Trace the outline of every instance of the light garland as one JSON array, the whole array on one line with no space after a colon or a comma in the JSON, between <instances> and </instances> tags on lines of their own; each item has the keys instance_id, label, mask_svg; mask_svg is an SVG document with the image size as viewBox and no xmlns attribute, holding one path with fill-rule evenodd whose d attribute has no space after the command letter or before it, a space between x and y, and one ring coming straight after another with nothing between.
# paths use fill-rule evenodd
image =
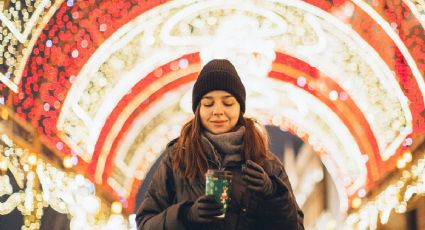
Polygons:
<instances>
[{"instance_id":1,"label":"light garland","mask_svg":"<svg viewBox=\"0 0 425 230\"><path fill-rule=\"evenodd\" d=\"M241 6L235 4L234 8L227 6L220 9L223 2L219 1L212 3L218 6L207 12L201 10L188 13L191 3L198 4L194 1L175 1L169 4L164 4L147 12L145 18L153 21L137 19L145 24L134 22L124 25L129 32L128 34L122 33L120 39L121 46L113 46L114 51L100 58L99 65L86 65L94 70L87 78L79 76L78 79L87 79L87 87L81 87L83 93L74 98L76 102L68 112L64 110L68 117L63 131L69 138L71 149L80 154L83 159L89 161L92 156L84 154L93 152L98 136L89 134L94 130L99 132L105 120L97 118L108 118L112 108L136 81L137 77L144 77L143 73L148 72L156 65L195 48L182 47L175 48L184 43L195 41L194 37L208 37L219 27L224 18L231 16L230 11L240 11L240 16L247 17L258 23L261 30L271 32L276 31L274 27L285 25L279 30L287 34L276 38L276 46L283 51L287 47L293 47L295 51L288 49L288 53L296 57L309 56L305 60L322 70L333 69L342 71L334 76L337 82L347 89L347 93L356 101L369 122L378 141L383 159L387 159L394 153L404 139L411 131L411 117L408 113L408 104L399 88L394 88L403 98L392 94L394 84L399 87L392 74L378 72L372 68L380 69L383 61L375 57L368 59L367 46L356 40L356 35L349 39L342 36L354 35L331 23L335 18L323 17L324 12L317 7L318 2L310 1L311 6L317 6L308 8L306 3L295 1L276 1L272 4L261 4L261 8L257 1L250 2L238 1L247 5ZM64 71L55 72L50 69L38 67L32 64L46 61L30 61L27 67L30 71L18 97L20 105L16 107L17 112L21 113L23 109L32 111L25 115L36 124L41 124L39 131L50 137L56 133L51 127L55 127L55 113L60 110L66 92L62 90L77 77L73 75L79 72L63 64L53 65L53 69L61 69L65 66ZM74 62L76 58L84 59L83 50L95 48L91 39L81 36L82 40L70 41L68 37L74 37L62 30L61 36L53 36L55 29L47 30L40 37L40 44L34 48L30 46L25 52L33 52L35 58L43 57L39 53L44 52L46 56L60 48L61 53L68 55L57 59ZM7 66L14 68L20 62L13 60L20 55L17 50L9 50L13 42L12 35L19 37L17 32L28 35L26 26L38 20L31 20L31 12L41 12L44 7L49 8L55 1L41 0L26 3L19 1L11 6L16 7L3 14L12 13L8 17L8 22L22 20L26 21L10 33L2 35L2 42L12 42L0 47L5 52ZM84 4L78 7L74 6L74 1L70 0L65 3L69 8L61 8L56 19L51 25L65 23L71 25L68 31L76 31L85 28L78 27L79 18L84 18ZM23 171L15 176L20 178L18 183L25 187L37 186L37 181L27 177L38 162L33 154L22 167ZM113 23L109 24L110 12L106 11L99 16L99 24L94 23L90 30L99 30L101 34L105 32L114 31ZM38 85L38 72L47 74L52 79L60 79L59 84L49 82ZM181 15L181 20L176 20L165 29L167 22L158 20L162 17L170 19L174 15ZM40 101L33 101L31 95L29 100L22 100L25 94L34 95L42 95ZM6 84L14 73L7 68L6 76L0 75ZM70 50L57 44L58 37L62 44L78 44ZM63 162L66 168L72 167L74 163L70 157ZM404 0L404 2L413 2L418 10L424 9L418 5L423 1ZM4 161L0 163L0 168L6 168L15 164ZM173 27L173 37L169 36L158 36L163 31L170 32ZM338 135L339 143L334 144L339 148L349 148L349 146L338 146L345 140ZM44 109L38 110L29 109L35 104L42 104ZM407 160L401 160L396 163L401 168L405 166ZM36 9L26 10L26 5L33 4ZM333 59L321 53L325 49L328 54L333 54ZM138 33L131 29L132 24L137 24ZM54 90L55 97L50 97L46 92ZM318 56L304 55L309 52L316 52ZM391 80L390 86L385 85L387 78ZM127 85L118 80L125 77ZM27 202L26 208L30 210L31 202ZM178 41L172 46L165 46L171 42ZM128 80L135 73L141 75ZM337 98L336 90L330 97ZM333 63L334 60L345 60L340 63ZM312 60L322 60L318 65ZM130 12L127 5L123 12ZM112 101L110 96L105 95L117 95ZM368 67L368 63L374 63L377 65ZM112 18L123 16L116 13ZM17 13L21 13L23 17L16 17ZM283 21L293 18L287 24ZM6 99L0 96L0 103ZM154 57L154 52L162 54ZM124 177L134 175L125 173ZM320 129L320 125L316 125L315 129ZM3 22L6 26L11 28L9 24ZM247 64L255 69L255 65ZM264 37L271 34L263 33ZM105 165L102 160L99 165ZM158 50L159 45L164 48ZM124 77L118 73L125 73ZM311 142L318 138L311 138ZM332 33L343 34L338 36ZM136 150L138 146L131 147ZM294 25L299 26L294 30ZM376 64L377 59L381 64ZM93 126L93 121L98 122ZM280 32L273 35L280 35ZM141 69L145 71L135 71Z\"/></svg>"},{"instance_id":2,"label":"light garland","mask_svg":"<svg viewBox=\"0 0 425 230\"><path fill-rule=\"evenodd\" d=\"M0 187L0 197L4 195L10 194L8 195L12 194L12 186L10 185L9 178L7 175L2 175L4 176L0 176L0 184L4 185Z\"/></svg>"},{"instance_id":3,"label":"light garland","mask_svg":"<svg viewBox=\"0 0 425 230\"><path fill-rule=\"evenodd\" d=\"M399 139L403 139L411 129L411 116L407 102L397 83L391 70L368 44L352 30L335 20L328 14L306 7L312 14L307 13L303 15L298 13L299 9L277 5L276 10L283 11L292 16L293 22L289 26L289 31L296 31L297 25L301 25L307 31L312 31L314 27L320 27L324 32L306 36L303 40L294 35L285 37L276 42L278 47L285 47L285 52L304 61L318 68L321 72L325 73L338 83L356 103L366 117L377 140L381 153L387 158L396 152L392 144L398 147L401 143ZM299 47L305 47L311 39L318 36L325 38L315 38L314 40L326 39L327 43L326 49L322 52L303 52L309 49L299 49ZM315 23L307 23L306 18L312 19L313 14ZM319 41L310 41L313 45ZM384 115L377 118L377 114ZM402 132L405 128L407 132Z\"/></svg>"},{"instance_id":4,"label":"light garland","mask_svg":"<svg viewBox=\"0 0 425 230\"><path fill-rule=\"evenodd\" d=\"M0 145L0 160L1 170L4 175L0 175L0 195L10 195L6 201L0 204L0 215L5 215L17 208L22 214L24 218L24 224L21 229L39 229L41 224L41 219L43 215L43 208L49 206L59 213L70 214L70 225L71 229L127 229L128 223L121 213L121 203L114 201L112 209L113 215L108 216L109 211L100 210L101 204L101 200L96 196L94 184L80 174L68 173L58 169L40 159L34 154L25 149L16 147L6 135L2 135L2 141L5 145ZM17 181L20 190L13 193L8 174L4 174L9 169ZM19 186L19 181L25 181L24 186Z\"/></svg>"},{"instance_id":5,"label":"light garland","mask_svg":"<svg viewBox=\"0 0 425 230\"><path fill-rule=\"evenodd\" d=\"M391 184L374 198L361 205L362 201L357 199L355 202L360 202L358 210L352 213L346 218L345 225L347 229L376 229L378 220L382 224L388 223L389 217L392 211L398 213L402 213L406 212L408 202L409 202L414 195L425 195L425 156L408 169L401 170L401 176L398 180ZM406 161L408 161L410 152L407 152L402 158Z\"/></svg>"},{"instance_id":6,"label":"light garland","mask_svg":"<svg viewBox=\"0 0 425 230\"><path fill-rule=\"evenodd\" d=\"M323 151L327 153L320 156L323 162L333 177L335 183L340 185L340 188L345 190L345 196L350 196L365 183L367 172L366 166L361 153L357 144L345 126L332 111L322 104L319 100L297 88L289 84L279 86L287 93L286 97L283 93L278 94L282 105L278 107L287 108L281 111L279 115L301 128L309 134L308 142L314 147L316 152ZM287 105L284 107L284 97L293 98L288 100L294 102L295 110L290 109ZM342 210L346 209L346 204L340 196Z\"/></svg>"},{"instance_id":7,"label":"light garland","mask_svg":"<svg viewBox=\"0 0 425 230\"><path fill-rule=\"evenodd\" d=\"M375 51L365 41L346 25L336 22L334 17L300 2L286 5L280 2L256 5L259 10L255 14L255 2L249 2L247 8L238 8L231 4L221 9L219 2L213 4L215 8L209 9L204 5L195 4L200 10L194 11L190 1L186 1L187 6L180 5L174 2L161 5L154 9L149 14L141 15L132 22L137 24L132 30L127 24L102 45L87 62L81 73L71 88L57 124L66 138L76 142L69 145L82 154L83 159L89 159L101 129L113 107L122 96L128 92L135 80L139 80L154 68L164 62L191 50L202 48L201 58L209 58L212 54L203 52L210 50L220 53L219 46L201 46L190 38L204 38L211 45L213 40L218 38L214 31L219 31L224 21L230 17L237 23L248 19L259 24L258 38L253 43L255 47L236 40L232 41L242 47L225 47L224 42L218 42L229 56L236 55L235 60L243 60L249 55L237 55L239 51L253 51L260 56L267 56L268 52L257 52L264 50L282 49L289 54L300 58L326 72L353 98L366 117L376 138L384 160L392 155L404 139L411 131L411 116L407 101L392 72ZM273 37L264 32L277 27L282 21L272 20L275 15L281 15L286 21L285 32ZM170 42L169 36L161 39L162 32L166 29L168 20L177 15L180 22L173 22L174 40L181 43ZM261 62L253 63L239 63L243 68L239 68L241 73L245 72L252 73L260 67L268 67L270 61L268 56L266 65ZM182 28L190 25L194 26L193 32L188 32ZM322 46L326 43L326 48L317 49L312 53L312 47ZM237 15L230 12L229 7L237 11ZM237 36L241 37L247 31L243 31ZM149 37L153 42L145 42ZM242 78L248 83L251 79ZM161 56L154 55L161 52ZM193 41L189 45L185 43ZM127 80L122 82L123 77Z\"/></svg>"},{"instance_id":8,"label":"light garland","mask_svg":"<svg viewBox=\"0 0 425 230\"><path fill-rule=\"evenodd\" d=\"M101 124L109 115L110 107L116 104L122 94L127 93L131 85L125 85L120 92L117 92L119 79L125 78L127 83L131 82L138 78L143 78L145 74L163 62L163 59L168 60L177 53L187 52L188 46L184 49L184 44L170 46L167 40L163 41L158 37L162 28L161 20L167 20L174 14L170 9L162 11L160 7L166 7L167 3L154 9L164 14L159 15L152 13L148 16L140 15L144 20L135 19L140 26L136 26L133 31L124 26L125 31L120 31L105 43L105 47L100 47L86 64L93 72L83 71L84 75L79 75L75 83L70 90L72 96L67 98L58 123L58 128L62 130L65 136L71 137L78 145L78 153L91 152L97 138L88 138L89 133L96 134L90 136L95 137L100 133ZM268 43L262 43L262 39L255 40L255 44L262 44L257 49L264 52L258 53L266 57L275 48L262 47L271 42L276 44L280 47L304 47L306 51L308 46L315 43L319 38L312 28L319 26L330 27L326 21L309 20L317 23L303 22L303 15L307 14L312 18L317 18L309 12L303 12L301 8L286 6L280 3L273 4L262 4L261 9L268 9L269 13L282 15L285 11L285 17L289 17L293 20L288 20L287 34L283 34L284 38L280 37L273 40L269 37ZM202 9L207 10L205 18L190 14L185 16L178 25L202 24L207 28L201 29L195 27L193 36L214 37L213 32L221 28L221 21L229 17L237 17L227 9L222 9L218 6L212 10ZM267 17L255 14L251 11L235 9L240 13L241 23L247 18L252 21L258 22L261 26L267 27ZM340 44L346 56L361 55L355 53L344 45L347 41L343 38L332 40L331 44ZM341 64L344 71L350 73L350 67L347 63L355 62L359 65L364 65L360 57L354 60L350 59ZM363 72L353 73L357 76L364 76L365 81L372 79L373 72L366 68ZM266 58L267 64L256 65L244 63L239 63L240 66L245 66L261 69L257 66L269 66L273 58ZM154 36L154 44L142 42L148 37L147 30ZM378 127L376 133L393 132L386 127ZM185 12L185 7L169 3L174 5L176 12ZM150 70L140 66L135 65L135 63L149 63ZM381 97L378 101L392 103L395 99L390 101L388 97ZM305 36L301 36L295 25L301 25ZM187 36L184 32L177 29L175 36ZM394 119L402 119L396 123L404 124L403 116L398 116ZM249 84L251 78L242 78L250 85L256 86L259 84ZM247 55L238 55L236 60L250 60L240 58ZM353 87L352 92L366 92ZM374 88L376 84L369 84L374 91L381 88ZM120 46L120 50L110 49L110 47ZM97 121L96 126L90 126L91 121ZM139 76L131 76L127 74L135 72ZM320 60L333 58L325 55ZM383 147L392 139L383 141ZM346 80L345 74L341 74L340 78ZM242 50L252 48L245 45ZM335 55L334 59L345 59ZM340 47L329 46L328 48L336 49ZM349 41L350 45L359 41ZM137 32L139 36L129 35ZM72 95L73 90L80 92ZM372 108L375 106L365 105L365 107ZM161 57L154 55L161 52ZM267 69L260 74L267 74ZM211 24L213 18L218 20ZM287 41L290 45L280 42ZM99 161L100 165L104 165L104 162ZM381 108L391 108L385 105ZM277 26L272 23L271 28ZM258 35L264 39L268 37ZM122 34L129 33L128 37ZM118 39L119 34L123 39ZM213 50L218 50L214 45ZM98 60L104 60L103 64ZM144 71L132 71L138 69ZM266 76L254 76L263 78ZM385 125L388 122L381 122ZM202 58L205 53L201 53ZM245 72L255 72L250 70ZM131 174L126 174L129 178ZM152 26L143 26L147 24Z\"/></svg>"},{"instance_id":9,"label":"light garland","mask_svg":"<svg viewBox=\"0 0 425 230\"><path fill-rule=\"evenodd\" d=\"M425 2L422 0L403 0L403 1L409 8L415 16L419 21L424 29L425 27Z\"/></svg>"},{"instance_id":10,"label":"light garland","mask_svg":"<svg viewBox=\"0 0 425 230\"><path fill-rule=\"evenodd\" d=\"M364 159L359 151L355 151L358 147L348 131L344 131L343 124L336 119L334 114L321 103L303 91L289 84L279 84L273 80L270 84L273 92L276 93L275 98L280 98L273 107L285 108L285 110L279 111L263 108L261 104L253 103L247 110L247 115L257 118L264 124L272 124L280 127L284 130L288 129L286 123L291 122L292 126L298 125L299 138L308 134L308 142L315 150L323 160L336 185L340 203L340 210L345 212L348 208L348 197L364 185L367 172ZM180 127L188 116L183 110L175 111L171 109L165 110L163 116L160 111L161 104L167 104L170 109L172 105L164 102L156 104L149 110L136 119L138 123L134 124L134 130L127 131L113 162L114 168L106 182L120 194L128 194L134 187L135 179L142 180L156 161L167 142L179 135L174 131L174 127ZM268 96L261 92L257 92L257 94L252 96L251 102L256 101L257 97ZM187 97L183 96L180 103L182 105L190 104ZM302 130L301 130L305 125L311 128ZM125 177L122 175L135 175L135 178L129 176ZM345 140L343 144L335 140ZM271 79L262 80L263 84ZM128 140L131 136L135 141ZM278 91L277 88L285 90ZM169 116L170 112L174 116Z\"/></svg>"},{"instance_id":11,"label":"light garland","mask_svg":"<svg viewBox=\"0 0 425 230\"><path fill-rule=\"evenodd\" d=\"M126 198L133 188L134 179L143 180L150 169L160 155L163 149L169 141L175 138L180 134L181 124L185 123L190 117L191 113L182 113L178 105L182 93L189 88L185 84L180 92L168 94L167 99L155 104L147 110L143 115L136 118L130 129L126 132L126 136L117 148L113 163L114 167L110 177L108 178L107 183ZM123 179L123 175L134 175L134 177L125 176Z\"/></svg>"},{"instance_id":12,"label":"light garland","mask_svg":"<svg viewBox=\"0 0 425 230\"><path fill-rule=\"evenodd\" d=\"M32 112L23 114L39 127L39 131L59 143L56 133L62 133L68 138L64 145L66 152L70 152L69 146L86 161L90 161L97 140L97 136L114 106L138 80L162 63L186 53L200 50L197 44L183 45L194 37L213 37L222 27L226 18L239 17L238 26L246 19L258 24L259 37L255 47L247 46L243 48L255 48L268 52L253 52L260 55L272 54L270 47L285 51L296 57L310 57L303 59L320 70L339 70L336 75L331 75L338 84L349 89L347 93L357 102L371 125L380 147L384 156L390 156L411 129L407 103L400 99L400 89L393 90L393 86L400 87L379 55L370 55L372 49L357 33L331 13L317 7L317 2L304 3L300 1L244 2L244 7L225 2L226 7L221 7L221 1L210 3L216 6L210 10L194 1L174 1L161 4L137 16L132 23L114 25L112 18L127 17L118 12L111 15L110 10L100 13L98 22L86 28L81 26L79 22L90 17L89 10L96 9L97 5L89 5L79 4L69 1L58 12L57 17L53 17L52 25L66 24L71 28L56 36L57 27L46 27L33 51L32 59L28 62L29 73L18 97L20 102L16 109L17 113L27 110ZM167 22L174 15L179 15L180 21L170 24L173 29L172 36L183 43L170 45L169 37L162 41L160 35L166 26ZM95 45L91 36L86 36L89 30L106 39L99 48ZM79 94L66 94L69 84L82 89ZM55 123L59 110L64 113L66 124ZM74 100L69 110L65 109L65 95ZM120 3L126 9L121 12L128 12L139 5L128 5ZM61 58L50 59L50 52L61 53ZM38 85L45 71L49 80ZM88 61L82 70L91 70L78 72L83 64L80 60ZM29 109L35 104L44 107L37 110ZM191 5L201 6L200 11L192 10ZM81 79L87 80L83 85L76 83ZM391 96L381 92L399 92ZM255 69L260 69L254 65L242 63ZM269 47L262 47L268 42L274 43ZM57 132L53 127L57 124L61 132ZM32 95L42 95L37 101ZM373 100L362 95L372 95ZM379 113L379 122L374 122ZM318 65L313 61L322 60ZM89 58L83 54L93 54ZM91 60L97 59L94 66ZM42 66L33 63L43 62ZM106 3L98 7L107 7ZM186 29L193 26L193 31ZM85 35L76 36L77 32ZM329 54L325 56L323 49ZM385 85L391 80L390 86ZM60 63L55 60L65 60ZM101 166L105 161L99 161ZM78 75L83 72L87 75Z\"/></svg>"},{"instance_id":13,"label":"light garland","mask_svg":"<svg viewBox=\"0 0 425 230\"><path fill-rule=\"evenodd\" d=\"M17 93L19 84L22 76L23 66L26 62L34 43L41 31L47 23L49 18L53 15L56 10L56 6L61 4L63 0L52 1L50 0L39 0L35 1L12 1L7 4L7 9L2 9L5 7L3 2L0 3L0 65L3 65L7 68L5 73L0 72L0 81L10 88L13 92Z\"/></svg>"}]
</instances>

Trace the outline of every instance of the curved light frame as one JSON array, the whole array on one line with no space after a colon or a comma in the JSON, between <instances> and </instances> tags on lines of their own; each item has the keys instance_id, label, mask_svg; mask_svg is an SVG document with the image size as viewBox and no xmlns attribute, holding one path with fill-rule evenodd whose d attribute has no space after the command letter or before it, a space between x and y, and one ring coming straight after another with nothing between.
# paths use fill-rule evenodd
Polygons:
<instances>
[{"instance_id":1,"label":"curved light frame","mask_svg":"<svg viewBox=\"0 0 425 230\"><path fill-rule=\"evenodd\" d=\"M84 90L84 85L88 83L87 80L93 72L99 68L102 63L113 53L123 47L128 42L138 34L148 28L150 24L148 18L153 17L174 7L180 6L176 1L171 4L165 4L140 16L123 27L111 36L112 37L102 44L92 56L82 70L70 90L63 107L62 112L57 124L58 129L61 130L67 109L71 108L86 122L86 126L90 128L91 133L86 151L90 152L94 150L94 146L100 133L100 131L110 112L122 97L140 78L135 76L143 76L154 66L159 63L143 63L132 71L124 74L125 81L121 81L118 85L105 99L97 112L98 115L91 120L82 110L78 109L77 100ZM308 11L328 20L337 25L340 30L355 36L356 34L349 30L348 26L336 22L332 16L308 4L300 2L284 1L277 1ZM407 101L401 91L398 87L394 87L396 83L394 79L388 77L380 82L387 82L393 83L391 87L387 85L385 88L397 89L398 95L403 106L407 119L411 121L409 118L410 111L406 108ZM382 66L386 65L380 62L376 52L372 52L375 58ZM387 73L383 76L391 76L388 68L382 68ZM361 46L369 51L374 50L365 44ZM198 10L206 7L199 5L194 5L195 9ZM182 56L177 51L174 56L175 57ZM361 43L363 40L357 37L357 41ZM401 142L405 137L401 137L397 142ZM184 4L189 1L183 1L179 3ZM255 9L252 7L246 7L250 10ZM395 148L401 143L395 143ZM171 54L166 58L174 57ZM101 181L99 174L98 181ZM137 71L138 75L133 74ZM311 23L315 22L310 19ZM163 36L164 29L161 33ZM70 106L73 101L74 105ZM393 148L391 152L395 151ZM167 24L170 20L165 23Z\"/></svg>"},{"instance_id":2,"label":"curved light frame","mask_svg":"<svg viewBox=\"0 0 425 230\"><path fill-rule=\"evenodd\" d=\"M66 116L66 111L73 108L73 111L79 113L79 115L82 119L80 120L85 121L86 125L90 127L95 123L98 129L94 129L94 133L90 139L92 143L88 146L87 150L93 149L93 142L96 142L97 138L96 137L96 132L100 132L106 119L109 114L108 111L110 112L114 107L112 103L105 100L101 107L103 108L98 111L99 115L105 117L105 119L96 120L98 119L92 119L88 116L79 108L74 104L68 102L68 100L72 101L74 98L74 100L78 97L78 93L72 93L74 92L78 92L78 90L71 88L65 103L64 109L61 111L63 112L60 116L57 124L59 129L63 127L61 126L65 117L62 116ZM120 40L122 46L116 46L117 49L124 46L126 42L131 40L132 33L126 33L120 30L117 30L123 32L121 35L117 32L113 34L111 38L117 34L119 34L115 37L117 41L108 43L108 41L114 41L109 39L102 45L106 50L112 48L105 45L106 44L112 45L117 45ZM192 1L172 1L174 2L167 3L160 6L141 15L147 15L151 14L154 15L157 13L156 9L164 9L164 10L170 9L174 6L177 6L181 4L188 4ZM98 57L97 63L93 58L89 59L89 63L90 62L95 64L93 65L98 67L93 69L96 71L103 62L101 60L105 61L108 56L114 52L109 52L109 55L101 56L106 53L100 53L96 52L92 57ZM125 82L119 87L115 89L114 93L110 93L113 95L121 95L121 97L117 97L115 103L117 103L120 99L127 91L123 90L123 88L126 88L125 85L130 86L132 83ZM164 63L169 59L164 58L163 60L156 63L150 63L153 67L145 63L145 65L139 68L145 70L141 72L147 73L156 67ZM81 71L79 76L77 77L77 81L83 80L79 83L74 83L76 87L80 86L83 90L86 87L81 87L84 85L84 81L88 79L84 76L84 72L87 71L88 65L86 65L86 69ZM315 12L321 12L321 10L317 10L317 8L308 5L307 3L290 1L279 1L289 5L290 4L304 5L307 7L311 7L315 9ZM422 93L423 91L423 84L422 79L418 78L417 75L418 73L414 71L415 76ZM180 57L182 53L188 52L188 50L183 49L181 50L177 50L173 57ZM408 56L407 58L410 66L412 63L412 57L410 60L406 49L401 49L404 55ZM128 24L127 30L130 30L133 25L138 24L133 21L121 28L125 28ZM411 122L411 117L409 121L409 115L407 111L406 115L408 122ZM398 148L399 144L394 142L393 148ZM134 85L137 81L137 79L130 78ZM396 37L392 36L392 37L397 45L398 41ZM141 74L142 75L137 76L139 81L145 75ZM370 13L370 9L367 9L367 5L365 9L365 7L361 8ZM399 90L398 93L401 93L400 97L405 98L402 92ZM136 76L132 73L127 73L127 76ZM400 103L401 101L403 106L406 102L401 99L400 98ZM384 28L385 29L387 25L381 23ZM397 85L397 81L391 81L396 85ZM412 130L408 130L405 134L408 134ZM88 76L95 71L86 74ZM360 5L364 3L361 2L356 4ZM400 138L399 141L403 141L403 138ZM87 158L88 161L92 159ZM95 55L99 53L101 55ZM94 68L91 65L90 68ZM384 76L390 76L389 74ZM408 108L406 110L410 112ZM407 108L403 107L404 110ZM399 89L399 87L394 88ZM373 12L370 14L373 15ZM392 150L389 151L392 152Z\"/></svg>"},{"instance_id":3,"label":"curved light frame","mask_svg":"<svg viewBox=\"0 0 425 230\"><path fill-rule=\"evenodd\" d=\"M367 170L358 146L350 132L337 115L322 102L313 96L290 83L286 83L278 80L268 79L256 84L261 84L269 90L275 91L277 95L282 94L287 94L292 100L291 102L295 105L301 100L303 105L318 116L324 119L324 122L333 130L333 136L337 136L343 139L338 141L345 142L344 149L339 149L335 144L335 140L331 136L327 136L320 128L315 126L315 121L307 119L303 116L304 112L291 109L291 111L287 110L264 111L262 108L249 108L246 115L262 119L266 113L269 117L280 115L295 125L303 129L310 137L315 136L315 138L320 140L321 145L317 145L317 142L311 144L317 148L321 149L325 153L319 155L336 184L340 202L340 210L345 211L348 207L348 194L352 194L365 184L367 174ZM172 106L169 101L162 100L156 103L145 113L139 115L131 126L130 132L126 132L124 137L122 137L116 152L114 163L115 167L119 167L123 171L127 170L130 174L134 174L137 165L148 164L143 167L148 170L155 163L155 159L149 162L139 161L150 155L154 155L159 156L160 152L156 152L148 151L152 145L157 144L158 141L163 140L160 145L165 146L168 139L160 138L167 135L168 130L147 134L146 139L140 147L138 152L131 161L131 165L122 164L125 150L130 148L135 134L134 130L143 131L143 126L137 125L140 121L146 125L149 120L158 115L160 111ZM126 178L124 182L125 187L123 187L112 178L110 176L107 181L109 185L119 188L127 197L134 186L134 178ZM166 122L167 127L182 126L184 120L172 118ZM344 184L346 176L352 176L352 172L357 169L359 170L355 180L348 186ZM191 117L185 112L181 111L174 114L177 117ZM355 162L356 167L348 167L347 162ZM286 108L288 107L279 103L274 107L279 108ZM150 141L153 136L156 143ZM181 87L185 92L188 87ZM341 152L346 152L346 155L341 155ZM186 100L185 104L191 103ZM147 175L148 171L142 173ZM349 157L343 159L342 156ZM142 180L145 178L140 178L137 180Z\"/></svg>"}]
</instances>

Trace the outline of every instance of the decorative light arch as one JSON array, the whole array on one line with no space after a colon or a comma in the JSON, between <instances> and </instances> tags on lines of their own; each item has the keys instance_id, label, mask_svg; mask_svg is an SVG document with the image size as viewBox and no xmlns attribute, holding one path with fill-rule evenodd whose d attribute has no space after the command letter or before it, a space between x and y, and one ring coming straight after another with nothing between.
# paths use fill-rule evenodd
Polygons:
<instances>
[{"instance_id":1,"label":"decorative light arch","mask_svg":"<svg viewBox=\"0 0 425 230\"><path fill-rule=\"evenodd\" d=\"M160 19L163 14L171 15L177 11L189 6L193 1L175 1L171 2L151 1L140 3L122 0L113 2L105 1L98 5L94 2L81 2L70 5L63 2L42 32L36 42L26 49L32 52L24 62L26 67L14 77L14 83L8 81L8 86L15 83L19 86L17 94L13 95L15 110L37 127L46 140L65 154L76 154L83 157L80 166L92 179L96 178L97 163L103 159L98 151L105 146L102 142L112 133L102 131L109 130L115 122L114 112L120 103L126 103L128 90L139 84L140 89L144 89L155 82L155 75L163 76L158 67L187 54L199 51L199 47L194 46L182 47L167 47L166 51L170 56L158 54L155 62L140 62L139 67L125 72L125 81L115 81L119 86L106 94L118 96L112 101L102 101L100 110L90 110L90 100L83 103L70 104L66 101L78 98L78 86L85 90L84 84L92 84L102 90L112 79L105 79L98 85L90 81L91 74L103 71L89 71L101 69L107 64L121 71L135 63L122 63L115 55L123 55L122 48L135 40L136 33L129 33L137 30L144 33L143 44L155 44L155 37L149 33L155 26L156 21L140 20L150 18ZM372 60L378 61L380 73L376 73L380 78L376 78L378 83L388 81L388 85L382 85L383 90L394 90L398 92L393 100L398 100L397 115L401 115L405 120L383 123L395 130L406 124L407 129L399 130L399 138L380 136L380 127L372 127L378 123L369 121L378 114L365 114L370 99L356 98L355 92L347 95L354 100L350 102L328 104L347 126L356 141L361 140L358 144L363 154L368 155L368 178L380 178L378 171L389 172L394 166L394 160L403 141L412 132L425 132L424 118L419 115L424 109L424 86L423 77L425 69L424 54L414 46L425 47L424 36L418 36L417 28L422 30L421 21L414 17L406 18L404 14L411 14L412 4L407 5L403 2L388 2L386 12L380 4L372 5L358 1L340 1L333 5L326 1L317 1L309 0L304 2L298 1L270 1L257 5L258 9L270 10L267 6L278 6L279 10L294 10L305 16L310 26L321 25L323 29L333 28L341 34L363 39L367 44L353 43L358 45L359 50L370 54ZM320 56L314 61L296 50L291 50L286 40L281 39L276 51L295 57L315 67L320 74L325 74L323 85L345 89L349 88L337 77L342 75L328 73L331 69L321 64L320 60L332 60ZM270 77L292 81L281 65L275 62ZM93 125L95 134L85 133L90 145L83 143L84 139L73 135L74 130L84 133ZM178 74L180 67L189 63L172 62L166 67ZM364 143L362 133L376 138L376 143ZM362 124L362 130L347 123L353 117ZM180 75L187 83L194 79L196 70L192 69L192 75ZM125 129L126 122L131 122L125 119L115 128L117 133ZM344 116L352 108L362 116ZM107 160L111 152L107 152L104 164L111 164L113 157ZM369 35L373 29L379 36L379 41ZM91 116L99 111L102 119L96 120ZM89 95L98 88L80 92ZM157 50L162 47L154 46L143 51ZM164 91L171 90L159 88L158 98ZM128 54L137 54L136 50L127 50ZM98 173L98 182L106 175ZM316 95L320 100L325 100L325 95ZM107 140L116 143L121 140L112 138ZM78 105L85 105L89 110L85 111ZM66 121L67 116L79 119ZM346 79L351 79L353 75L347 75ZM284 31L285 27L280 27L280 32ZM294 34L291 38L301 37ZM151 96L155 89L147 94ZM311 31L320 32L317 28ZM400 27L390 27L395 24ZM346 30L350 25L352 30ZM371 48L377 52L371 53ZM168 82L173 85L173 79Z\"/></svg>"}]
</instances>

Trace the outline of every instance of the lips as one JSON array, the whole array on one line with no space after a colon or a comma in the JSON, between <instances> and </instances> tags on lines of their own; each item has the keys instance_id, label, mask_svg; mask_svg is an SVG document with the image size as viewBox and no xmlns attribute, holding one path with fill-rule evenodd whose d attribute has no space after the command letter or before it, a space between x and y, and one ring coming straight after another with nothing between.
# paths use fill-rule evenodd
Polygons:
<instances>
[{"instance_id":1,"label":"lips","mask_svg":"<svg viewBox=\"0 0 425 230\"><path fill-rule=\"evenodd\" d=\"M220 120L218 121L211 121L212 123L217 124L222 124L226 122L225 120Z\"/></svg>"}]
</instances>

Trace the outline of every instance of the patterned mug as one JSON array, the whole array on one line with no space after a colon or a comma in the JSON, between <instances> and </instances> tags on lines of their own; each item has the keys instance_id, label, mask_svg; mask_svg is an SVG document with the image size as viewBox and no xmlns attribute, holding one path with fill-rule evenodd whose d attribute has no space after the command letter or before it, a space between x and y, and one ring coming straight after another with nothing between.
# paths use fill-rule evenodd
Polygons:
<instances>
[{"instance_id":1,"label":"patterned mug","mask_svg":"<svg viewBox=\"0 0 425 230\"><path fill-rule=\"evenodd\" d=\"M231 191L232 172L228 171L220 170L208 169L206 176L206 185L205 189L206 195L214 195L216 201L224 206L222 207L223 214L216 218L224 218L229 203Z\"/></svg>"}]
</instances>

